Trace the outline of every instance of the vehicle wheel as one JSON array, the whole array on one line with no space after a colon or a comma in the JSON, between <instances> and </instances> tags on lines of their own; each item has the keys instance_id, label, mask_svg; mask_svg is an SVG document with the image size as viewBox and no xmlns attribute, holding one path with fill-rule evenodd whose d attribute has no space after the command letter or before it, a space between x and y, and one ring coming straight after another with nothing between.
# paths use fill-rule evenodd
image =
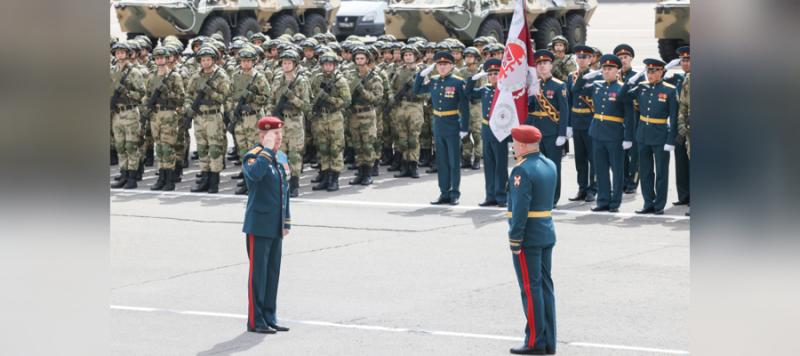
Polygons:
<instances>
[{"instance_id":1,"label":"vehicle wheel","mask_svg":"<svg viewBox=\"0 0 800 356\"><path fill-rule=\"evenodd\" d=\"M318 33L326 33L328 29L328 23L322 15L316 13L312 13L305 16L305 24L303 28L303 32L308 38Z\"/></svg>"},{"instance_id":2,"label":"vehicle wheel","mask_svg":"<svg viewBox=\"0 0 800 356\"><path fill-rule=\"evenodd\" d=\"M284 34L288 34L293 35L299 32L299 25L297 20L292 16L288 14L283 14L276 17L272 22L272 26L269 32L270 38L277 38Z\"/></svg>"},{"instance_id":3,"label":"vehicle wheel","mask_svg":"<svg viewBox=\"0 0 800 356\"><path fill-rule=\"evenodd\" d=\"M566 20L566 25L563 30L564 35L569 42L569 48L567 49L567 53L571 53L574 46L580 44L585 44L587 39L587 28L585 20L583 16L576 13L567 15Z\"/></svg>"},{"instance_id":4,"label":"vehicle wheel","mask_svg":"<svg viewBox=\"0 0 800 356\"><path fill-rule=\"evenodd\" d=\"M243 36L248 39L252 34L261 32L261 29L256 19L251 17L246 17L241 20L236 30L236 35Z\"/></svg>"},{"instance_id":5,"label":"vehicle wheel","mask_svg":"<svg viewBox=\"0 0 800 356\"><path fill-rule=\"evenodd\" d=\"M554 37L562 34L561 27L559 21L553 17L547 16L542 18L536 26L537 30L534 34L534 38L536 49L546 49L548 45Z\"/></svg>"},{"instance_id":6,"label":"vehicle wheel","mask_svg":"<svg viewBox=\"0 0 800 356\"><path fill-rule=\"evenodd\" d=\"M226 44L230 43L231 37L231 30L230 26L227 21L223 18L218 16L214 16L207 19L201 28L200 35L206 36L210 36L216 33L222 34Z\"/></svg>"},{"instance_id":7,"label":"vehicle wheel","mask_svg":"<svg viewBox=\"0 0 800 356\"><path fill-rule=\"evenodd\" d=\"M483 36L488 36L495 37L499 43L505 43L504 28L498 20L493 18L489 18L484 21L479 28L477 35L478 37Z\"/></svg>"},{"instance_id":8,"label":"vehicle wheel","mask_svg":"<svg viewBox=\"0 0 800 356\"><path fill-rule=\"evenodd\" d=\"M673 60L679 56L676 52L676 49L687 44L684 41L679 39L658 39L658 45L659 53L661 57L665 62L669 62Z\"/></svg>"}]
</instances>

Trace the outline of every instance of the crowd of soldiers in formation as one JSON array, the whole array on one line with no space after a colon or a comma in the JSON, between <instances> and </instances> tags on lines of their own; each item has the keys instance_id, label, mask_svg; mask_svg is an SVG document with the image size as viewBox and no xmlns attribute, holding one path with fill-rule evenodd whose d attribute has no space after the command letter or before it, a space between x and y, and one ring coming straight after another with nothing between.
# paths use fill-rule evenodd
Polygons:
<instances>
[{"instance_id":1,"label":"crowd of soldiers in formation","mask_svg":"<svg viewBox=\"0 0 800 356\"><path fill-rule=\"evenodd\" d=\"M388 34L374 40L352 36L339 43L330 32L307 37L302 34L286 35L271 39L259 32L246 37L234 37L228 47L220 34L190 40L188 49L175 37L164 37L155 47L145 35L127 40L111 39L111 164L120 166L112 188L135 189L143 174L143 167L157 165L159 178L150 190L174 190L190 160L198 160L200 170L190 191L216 193L226 159L237 165L247 151L257 145L257 120L266 115L278 116L286 123L281 149L288 157L290 196L298 196L299 176L305 163L318 170L312 190L339 190L339 175L345 168L358 170L349 184L369 186L383 164L397 177L419 178L418 167L428 167L426 173L436 173L436 165L429 94L416 95L411 89L416 75L434 62L434 53L444 51L451 53L455 60L454 72L464 79L481 72L481 63L490 58L502 59L505 47L493 37L478 37L469 48L454 38L435 43L416 36L401 43ZM578 68L573 54L568 54L569 42L559 35L548 46L554 55L552 76L564 82L572 72L582 74L600 68L601 51L594 47L588 67ZM471 105L470 132L462 141L462 168L480 170L482 157L480 100L473 99ZM197 151L189 154L192 125ZM248 194L243 180L237 185L236 194ZM234 148L228 151L227 130L234 137ZM630 59L623 62L622 71L630 71ZM688 191L686 192L679 203L688 203ZM636 189L625 186L626 194ZM240 173L232 179L243 179Z\"/></svg>"}]
</instances>

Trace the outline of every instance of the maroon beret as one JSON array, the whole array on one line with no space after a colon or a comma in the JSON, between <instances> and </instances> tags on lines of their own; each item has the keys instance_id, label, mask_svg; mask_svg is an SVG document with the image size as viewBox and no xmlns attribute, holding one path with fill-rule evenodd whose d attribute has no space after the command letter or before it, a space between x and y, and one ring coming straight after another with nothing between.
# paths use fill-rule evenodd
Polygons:
<instances>
[{"instance_id":1,"label":"maroon beret","mask_svg":"<svg viewBox=\"0 0 800 356\"><path fill-rule=\"evenodd\" d=\"M282 128L284 124L283 121L276 117L270 116L266 116L259 119L257 126L259 130L268 130Z\"/></svg>"},{"instance_id":2,"label":"maroon beret","mask_svg":"<svg viewBox=\"0 0 800 356\"><path fill-rule=\"evenodd\" d=\"M538 143L541 139L542 135L539 129L533 126L529 125L519 125L518 127L512 128L511 133L513 140L523 143L529 144L532 143Z\"/></svg>"}]
</instances>

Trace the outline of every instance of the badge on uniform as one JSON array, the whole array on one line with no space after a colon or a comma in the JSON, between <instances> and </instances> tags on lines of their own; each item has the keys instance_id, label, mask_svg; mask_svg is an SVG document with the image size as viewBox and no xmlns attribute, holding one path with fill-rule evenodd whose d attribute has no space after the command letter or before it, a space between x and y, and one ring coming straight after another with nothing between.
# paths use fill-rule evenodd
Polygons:
<instances>
[{"instance_id":1,"label":"badge on uniform","mask_svg":"<svg viewBox=\"0 0 800 356\"><path fill-rule=\"evenodd\" d=\"M249 158L247 161L248 164L252 164L255 163L256 159L254 158Z\"/></svg>"},{"instance_id":2,"label":"badge on uniform","mask_svg":"<svg viewBox=\"0 0 800 356\"><path fill-rule=\"evenodd\" d=\"M616 101L617 95L617 93L615 92L609 92L609 97L608 95L609 101Z\"/></svg>"},{"instance_id":3,"label":"badge on uniform","mask_svg":"<svg viewBox=\"0 0 800 356\"><path fill-rule=\"evenodd\" d=\"M513 183L515 187L519 187L521 182L521 176L517 175L515 176L514 177L514 183Z\"/></svg>"},{"instance_id":4,"label":"badge on uniform","mask_svg":"<svg viewBox=\"0 0 800 356\"><path fill-rule=\"evenodd\" d=\"M667 93L660 93L659 92L658 97L659 102L666 102L668 97Z\"/></svg>"},{"instance_id":5,"label":"badge on uniform","mask_svg":"<svg viewBox=\"0 0 800 356\"><path fill-rule=\"evenodd\" d=\"M453 86L449 86L444 88L444 96L447 98L452 98L455 96L456 88Z\"/></svg>"},{"instance_id":6,"label":"badge on uniform","mask_svg":"<svg viewBox=\"0 0 800 356\"><path fill-rule=\"evenodd\" d=\"M547 90L546 93L546 97L549 99L553 99L554 91L552 90Z\"/></svg>"}]
</instances>

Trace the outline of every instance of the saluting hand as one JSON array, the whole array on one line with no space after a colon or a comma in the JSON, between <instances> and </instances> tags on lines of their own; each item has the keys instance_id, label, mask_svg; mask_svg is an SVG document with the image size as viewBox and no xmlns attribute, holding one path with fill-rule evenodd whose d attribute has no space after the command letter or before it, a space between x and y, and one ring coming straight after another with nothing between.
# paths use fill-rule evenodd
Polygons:
<instances>
[{"instance_id":1,"label":"saluting hand","mask_svg":"<svg viewBox=\"0 0 800 356\"><path fill-rule=\"evenodd\" d=\"M289 229L283 229L283 233L282 231L284 237L288 235L290 231Z\"/></svg>"}]
</instances>

